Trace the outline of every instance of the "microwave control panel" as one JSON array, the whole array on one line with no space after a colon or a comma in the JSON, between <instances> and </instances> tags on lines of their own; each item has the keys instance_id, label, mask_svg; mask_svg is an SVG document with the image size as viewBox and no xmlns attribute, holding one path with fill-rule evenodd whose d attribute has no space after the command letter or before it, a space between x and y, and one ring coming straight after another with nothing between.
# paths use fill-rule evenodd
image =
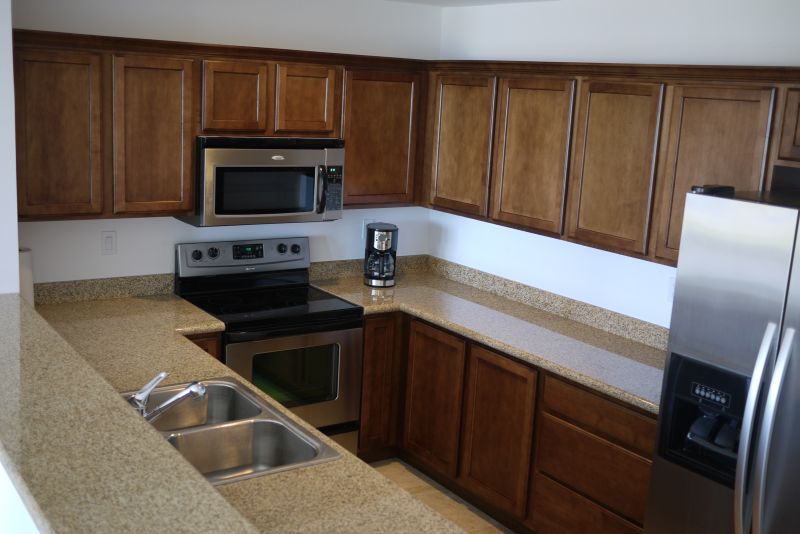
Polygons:
<instances>
[{"instance_id":1,"label":"microwave control panel","mask_svg":"<svg viewBox=\"0 0 800 534\"><path fill-rule=\"evenodd\" d=\"M328 211L341 210L343 203L343 167L339 165L334 165L326 167L325 174L327 183L326 208Z\"/></svg>"}]
</instances>

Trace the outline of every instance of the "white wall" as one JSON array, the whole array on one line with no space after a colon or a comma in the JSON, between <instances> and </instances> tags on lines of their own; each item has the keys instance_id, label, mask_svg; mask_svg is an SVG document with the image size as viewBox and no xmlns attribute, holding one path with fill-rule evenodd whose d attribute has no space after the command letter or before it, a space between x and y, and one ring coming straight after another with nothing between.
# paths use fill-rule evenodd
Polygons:
<instances>
[{"instance_id":1,"label":"white wall","mask_svg":"<svg viewBox=\"0 0 800 534\"><path fill-rule=\"evenodd\" d=\"M449 59L485 59L692 64L771 65L800 66L800 31L796 28L800 17L800 0L553 0L533 3L443 9L441 57Z\"/></svg>"},{"instance_id":2,"label":"white wall","mask_svg":"<svg viewBox=\"0 0 800 534\"><path fill-rule=\"evenodd\" d=\"M435 7L368 0L64 0L13 0L14 27L19 28L102 35L209 43L404 57L425 59L438 57L441 22L441 9Z\"/></svg>"},{"instance_id":3,"label":"white wall","mask_svg":"<svg viewBox=\"0 0 800 534\"><path fill-rule=\"evenodd\" d=\"M11 34L11 8L9 0L0 0L0 259L0 293L17 293L19 289L18 247L16 225L17 214L16 197L16 179L13 80Z\"/></svg>"},{"instance_id":4,"label":"white wall","mask_svg":"<svg viewBox=\"0 0 800 534\"><path fill-rule=\"evenodd\" d=\"M378 220L395 224L401 229L398 250L399 255L427 254L429 250L428 233L428 210L418 207L346 210L342 220L317 223L281 224L207 228L196 228L172 218L146 218L20 223L20 242L33 250L33 270L35 283L45 282L168 273L174 272L174 244L181 242L248 239L276 237L310 236L311 261L322 261L361 258L364 254L362 232L363 220ZM101 231L117 231L117 255L101 255Z\"/></svg>"}]
</instances>

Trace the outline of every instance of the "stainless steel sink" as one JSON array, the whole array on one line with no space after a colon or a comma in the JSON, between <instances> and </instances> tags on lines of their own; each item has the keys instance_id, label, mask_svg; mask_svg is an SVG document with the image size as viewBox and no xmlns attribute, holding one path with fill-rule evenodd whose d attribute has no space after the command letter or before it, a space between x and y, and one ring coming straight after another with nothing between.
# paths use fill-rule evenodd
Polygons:
<instances>
[{"instance_id":1,"label":"stainless steel sink","mask_svg":"<svg viewBox=\"0 0 800 534\"><path fill-rule=\"evenodd\" d=\"M322 462L339 456L334 450L328 447L320 450L321 443L290 428L286 423L273 420L257 419L226 424L210 428L196 428L171 434L167 440L214 485L256 476L270 472L275 472Z\"/></svg>"},{"instance_id":2,"label":"stainless steel sink","mask_svg":"<svg viewBox=\"0 0 800 534\"><path fill-rule=\"evenodd\" d=\"M240 384L230 379L218 380L220 379L200 381L206 387L206 394L200 398L187 399L170 409L152 423L158 431L167 431L178 430L197 426L214 424L251 418L261 415L262 411L259 400ZM153 390L148 401L148 406L157 406L184 388L186 384L161 387ZM133 393L126 393L122 395L127 399L131 397Z\"/></svg>"},{"instance_id":3,"label":"stainless steel sink","mask_svg":"<svg viewBox=\"0 0 800 534\"><path fill-rule=\"evenodd\" d=\"M340 456L336 451L297 425L274 408L250 392L246 386L231 378L200 381L207 388L204 398L186 400L166 412L152 424L181 454L213 484L221 484L334 460ZM154 389L147 404L157 405L188 385L180 384ZM127 401L136 392L121 394Z\"/></svg>"}]
</instances>

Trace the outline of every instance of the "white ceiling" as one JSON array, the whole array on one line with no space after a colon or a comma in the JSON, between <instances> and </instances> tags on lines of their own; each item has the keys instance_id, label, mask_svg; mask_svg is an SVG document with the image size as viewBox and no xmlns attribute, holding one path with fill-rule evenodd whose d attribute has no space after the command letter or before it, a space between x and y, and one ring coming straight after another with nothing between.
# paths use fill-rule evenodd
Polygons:
<instances>
[{"instance_id":1,"label":"white ceiling","mask_svg":"<svg viewBox=\"0 0 800 534\"><path fill-rule=\"evenodd\" d=\"M499 4L522 3L528 3L546 1L553 1L551 0L383 0L386 1L390 1L408 3L424 4L443 7L452 7L475 6Z\"/></svg>"}]
</instances>

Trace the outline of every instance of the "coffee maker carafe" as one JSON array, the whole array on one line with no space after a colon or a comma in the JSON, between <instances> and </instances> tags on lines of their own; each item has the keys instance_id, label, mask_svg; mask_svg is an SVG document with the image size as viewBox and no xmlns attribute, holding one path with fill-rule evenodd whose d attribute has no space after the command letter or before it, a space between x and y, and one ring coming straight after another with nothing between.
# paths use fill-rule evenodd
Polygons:
<instances>
[{"instance_id":1,"label":"coffee maker carafe","mask_svg":"<svg viewBox=\"0 0 800 534\"><path fill-rule=\"evenodd\" d=\"M364 281L366 285L374 287L390 287L395 285L395 270L398 230L396 226L391 223L369 223L366 228L366 236L364 270Z\"/></svg>"}]
</instances>

